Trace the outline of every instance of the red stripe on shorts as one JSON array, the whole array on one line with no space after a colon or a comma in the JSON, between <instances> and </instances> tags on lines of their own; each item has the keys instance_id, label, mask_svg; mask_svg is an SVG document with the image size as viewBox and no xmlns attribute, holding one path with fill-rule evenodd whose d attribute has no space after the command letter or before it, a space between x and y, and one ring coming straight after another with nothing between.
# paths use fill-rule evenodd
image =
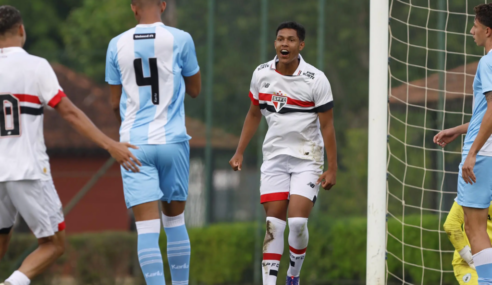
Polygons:
<instances>
[{"instance_id":1,"label":"red stripe on shorts","mask_svg":"<svg viewBox=\"0 0 492 285\"><path fill-rule=\"evenodd\" d=\"M66 226L66 224L64 220L63 223L62 221L59 225L58 223L58 231L62 231L65 230Z\"/></svg>"},{"instance_id":2,"label":"red stripe on shorts","mask_svg":"<svg viewBox=\"0 0 492 285\"><path fill-rule=\"evenodd\" d=\"M290 246L289 247L291 252L295 254L302 254L306 253L307 248L305 248L301 250L296 249Z\"/></svg>"},{"instance_id":3,"label":"red stripe on shorts","mask_svg":"<svg viewBox=\"0 0 492 285\"><path fill-rule=\"evenodd\" d=\"M261 197L260 202L263 203L269 202L276 201L288 200L289 196L289 192L279 192L277 193L273 193L261 195Z\"/></svg>"},{"instance_id":4,"label":"red stripe on shorts","mask_svg":"<svg viewBox=\"0 0 492 285\"><path fill-rule=\"evenodd\" d=\"M263 260L275 260L280 261L281 259L281 254L268 253L264 253L263 256Z\"/></svg>"}]
</instances>

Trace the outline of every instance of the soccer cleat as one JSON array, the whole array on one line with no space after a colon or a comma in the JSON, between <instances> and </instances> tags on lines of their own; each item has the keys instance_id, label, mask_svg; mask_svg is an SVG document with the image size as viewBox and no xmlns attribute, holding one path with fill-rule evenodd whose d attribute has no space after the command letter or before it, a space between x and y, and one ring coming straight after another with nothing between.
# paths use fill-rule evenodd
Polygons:
<instances>
[{"instance_id":1,"label":"soccer cleat","mask_svg":"<svg viewBox=\"0 0 492 285\"><path fill-rule=\"evenodd\" d=\"M287 276L286 285L300 285L300 277L296 277L292 276L292 277Z\"/></svg>"}]
</instances>

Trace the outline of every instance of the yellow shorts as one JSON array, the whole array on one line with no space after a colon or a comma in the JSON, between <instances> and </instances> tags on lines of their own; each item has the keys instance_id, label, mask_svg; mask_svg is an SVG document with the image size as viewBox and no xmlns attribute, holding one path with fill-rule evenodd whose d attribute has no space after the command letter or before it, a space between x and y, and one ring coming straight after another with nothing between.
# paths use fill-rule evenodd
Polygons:
<instances>
[{"instance_id":1,"label":"yellow shorts","mask_svg":"<svg viewBox=\"0 0 492 285\"><path fill-rule=\"evenodd\" d=\"M478 285L478 277L477 272L468 266L468 265L463 264L461 265L453 265L454 273L456 278L460 285Z\"/></svg>"}]
</instances>

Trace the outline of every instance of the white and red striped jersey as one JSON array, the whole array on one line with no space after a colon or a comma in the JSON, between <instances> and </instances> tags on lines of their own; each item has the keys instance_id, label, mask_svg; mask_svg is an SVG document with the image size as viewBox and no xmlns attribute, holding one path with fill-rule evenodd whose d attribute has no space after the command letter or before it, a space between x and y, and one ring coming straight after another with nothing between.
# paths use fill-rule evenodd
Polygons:
<instances>
[{"instance_id":1,"label":"white and red striped jersey","mask_svg":"<svg viewBox=\"0 0 492 285\"><path fill-rule=\"evenodd\" d=\"M0 48L0 182L24 180L47 180L51 177L48 157L46 153L43 131L43 117L44 106L55 107L65 95L60 86L56 76L51 66L45 59L30 55L19 47Z\"/></svg>"},{"instance_id":2,"label":"white and red striped jersey","mask_svg":"<svg viewBox=\"0 0 492 285\"><path fill-rule=\"evenodd\" d=\"M299 66L292 76L281 75L276 69L277 57L267 63L260 65L253 73L249 96L254 104L260 106L262 113L265 117L268 124L268 130L263 145L263 159L267 160L279 155L289 155L298 158L322 162L324 158L324 145L319 125L318 113L327 111L333 108L333 98L330 84L324 73L306 62L299 55Z\"/></svg>"}]
</instances>

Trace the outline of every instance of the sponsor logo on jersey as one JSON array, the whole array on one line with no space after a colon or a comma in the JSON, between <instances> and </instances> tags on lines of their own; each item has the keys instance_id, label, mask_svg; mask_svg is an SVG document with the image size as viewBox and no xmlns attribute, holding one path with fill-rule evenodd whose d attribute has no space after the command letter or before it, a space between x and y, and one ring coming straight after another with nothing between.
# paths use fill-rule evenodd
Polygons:
<instances>
[{"instance_id":1,"label":"sponsor logo on jersey","mask_svg":"<svg viewBox=\"0 0 492 285\"><path fill-rule=\"evenodd\" d=\"M154 277L163 276L163 273L159 271L152 273L147 273L145 274L145 278L150 278Z\"/></svg>"},{"instance_id":2,"label":"sponsor logo on jersey","mask_svg":"<svg viewBox=\"0 0 492 285\"><path fill-rule=\"evenodd\" d=\"M306 184L312 188L315 188L316 185L314 183L310 182L308 182L310 183Z\"/></svg>"},{"instance_id":3,"label":"sponsor logo on jersey","mask_svg":"<svg viewBox=\"0 0 492 285\"><path fill-rule=\"evenodd\" d=\"M471 273L466 273L468 274L464 275L463 279L462 279L464 283L467 283L471 281L472 277Z\"/></svg>"},{"instance_id":4,"label":"sponsor logo on jersey","mask_svg":"<svg viewBox=\"0 0 492 285\"><path fill-rule=\"evenodd\" d=\"M309 77L307 78L313 79L315 78L315 74L312 72L306 71L308 72L304 72L303 75Z\"/></svg>"},{"instance_id":5,"label":"sponsor logo on jersey","mask_svg":"<svg viewBox=\"0 0 492 285\"><path fill-rule=\"evenodd\" d=\"M154 39L156 38L156 34L154 33L147 33L145 34L134 34L134 40L141 40L150 39Z\"/></svg>"},{"instance_id":6,"label":"sponsor logo on jersey","mask_svg":"<svg viewBox=\"0 0 492 285\"><path fill-rule=\"evenodd\" d=\"M278 112L287 104L287 102L288 98L281 91L278 92L273 94L271 99L277 113Z\"/></svg>"},{"instance_id":7,"label":"sponsor logo on jersey","mask_svg":"<svg viewBox=\"0 0 492 285\"><path fill-rule=\"evenodd\" d=\"M270 85L270 83L265 83L264 86L264 88L268 88Z\"/></svg>"},{"instance_id":8,"label":"sponsor logo on jersey","mask_svg":"<svg viewBox=\"0 0 492 285\"><path fill-rule=\"evenodd\" d=\"M269 65L268 63L264 63L266 64L262 64L258 67L257 71L258 69L258 71L263 69L270 66Z\"/></svg>"}]
</instances>

